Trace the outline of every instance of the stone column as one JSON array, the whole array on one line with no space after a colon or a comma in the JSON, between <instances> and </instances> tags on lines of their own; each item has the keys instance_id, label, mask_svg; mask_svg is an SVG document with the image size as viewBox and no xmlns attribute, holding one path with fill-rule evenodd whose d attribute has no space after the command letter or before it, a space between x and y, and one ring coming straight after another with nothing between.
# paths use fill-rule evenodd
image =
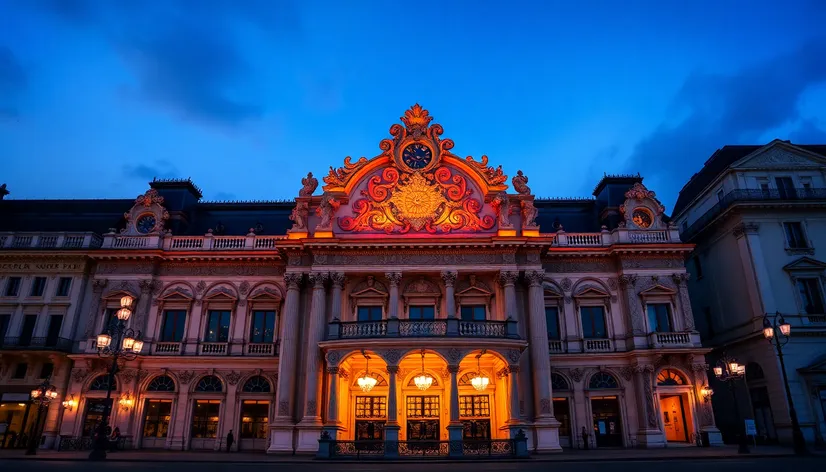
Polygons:
<instances>
[{"instance_id":1,"label":"stone column","mask_svg":"<svg viewBox=\"0 0 826 472\"><path fill-rule=\"evenodd\" d=\"M502 286L504 291L505 307L505 319L511 318L520 322L517 311L517 304L515 287L515 283L518 278L518 271L501 271L499 275L499 281ZM520 328L520 332L524 332L524 328Z\"/></svg>"},{"instance_id":2,"label":"stone column","mask_svg":"<svg viewBox=\"0 0 826 472\"><path fill-rule=\"evenodd\" d=\"M518 378L519 370L519 365L513 364L507 367L508 376L509 398L509 418L507 422L511 429L511 438L515 434L515 430L512 426L521 425L519 398Z\"/></svg>"},{"instance_id":3,"label":"stone column","mask_svg":"<svg viewBox=\"0 0 826 472\"><path fill-rule=\"evenodd\" d=\"M678 287L679 300L681 309L683 314L683 331L695 331L695 324L691 304L687 287L687 282L689 275L686 273L678 273L671 276Z\"/></svg>"},{"instance_id":4,"label":"stone column","mask_svg":"<svg viewBox=\"0 0 826 472\"><path fill-rule=\"evenodd\" d=\"M342 296L344 284L346 280L344 273L338 272L330 272L330 278L332 287L331 294L331 307L330 322L334 319L341 320Z\"/></svg>"},{"instance_id":5,"label":"stone column","mask_svg":"<svg viewBox=\"0 0 826 472\"><path fill-rule=\"evenodd\" d=\"M776 307L768 270L769 265L765 261L759 234L759 224L752 222L738 224L732 232L737 241L741 261L746 279L746 283L751 301L752 307L751 318L761 318L764 313L771 313L775 311Z\"/></svg>"},{"instance_id":6,"label":"stone column","mask_svg":"<svg viewBox=\"0 0 826 472\"><path fill-rule=\"evenodd\" d=\"M397 374L399 369L398 365L387 365L388 379L388 398L387 421L385 429L385 456L390 457L394 457L398 455L398 444L400 427L397 420Z\"/></svg>"},{"instance_id":7,"label":"stone column","mask_svg":"<svg viewBox=\"0 0 826 472\"><path fill-rule=\"evenodd\" d=\"M445 318L459 318L459 314L457 311L455 303L455 285L458 275L456 271L444 271L440 273L445 286L446 298L446 314Z\"/></svg>"},{"instance_id":8,"label":"stone column","mask_svg":"<svg viewBox=\"0 0 826 472\"><path fill-rule=\"evenodd\" d=\"M708 364L702 363L693 363L690 367L695 389L697 401L696 400L697 409L694 413L698 419L700 431L708 434L709 445L714 446L719 446L723 445L722 437L720 432L716 425L710 398L706 400L702 396L700 390L703 386L707 386L708 382L707 373L709 368Z\"/></svg>"},{"instance_id":9,"label":"stone column","mask_svg":"<svg viewBox=\"0 0 826 472\"><path fill-rule=\"evenodd\" d=\"M135 310L135 315L134 323L131 324L132 328L143 332L147 332L147 328L146 323L148 319L149 309L151 305L151 294L155 283L151 280L141 280L139 283L141 294L138 300L138 304Z\"/></svg>"},{"instance_id":10,"label":"stone column","mask_svg":"<svg viewBox=\"0 0 826 472\"><path fill-rule=\"evenodd\" d=\"M398 319L399 287L402 276L401 272L389 272L384 275L388 280L390 285L389 292L389 302L388 319Z\"/></svg>"},{"instance_id":11,"label":"stone column","mask_svg":"<svg viewBox=\"0 0 826 472\"><path fill-rule=\"evenodd\" d=\"M649 448L655 448L666 447L666 441L663 433L659 428L659 424L656 407L654 404L654 394L652 384L652 374L655 368L651 365L638 365L634 365L635 381L635 387L638 404L639 429L637 435L637 442L639 446Z\"/></svg>"},{"instance_id":12,"label":"stone column","mask_svg":"<svg viewBox=\"0 0 826 472\"><path fill-rule=\"evenodd\" d=\"M318 392L319 378L321 374L321 353L318 343L323 341L326 328L326 297L324 284L328 278L328 273L311 273L308 280L313 284L312 301L307 340L308 346L305 373L306 371L304 414L301 424L321 425L320 412L318 406Z\"/></svg>"},{"instance_id":13,"label":"stone column","mask_svg":"<svg viewBox=\"0 0 826 472\"><path fill-rule=\"evenodd\" d=\"M463 425L460 421L459 416L459 402L458 379L459 365L448 365L447 368L450 374L450 406L449 410L450 416L450 421L448 427L448 437L450 442L449 453L450 456L462 456L462 446L457 446L457 442L460 445L463 438Z\"/></svg>"},{"instance_id":14,"label":"stone column","mask_svg":"<svg viewBox=\"0 0 826 472\"><path fill-rule=\"evenodd\" d=\"M338 380L339 366L334 366L332 367L328 366L326 370L329 375L328 379L329 383L328 406L326 426L329 431L333 434L337 431L339 425L338 416ZM334 435L332 439L337 439Z\"/></svg>"},{"instance_id":15,"label":"stone column","mask_svg":"<svg viewBox=\"0 0 826 472\"><path fill-rule=\"evenodd\" d=\"M108 282L108 279L97 279L92 281L92 302L86 324L84 336L86 339L95 337L98 333L96 330L99 316L102 293ZM11 330L15 328L15 325L14 321L9 328L9 332L17 332ZM17 321L22 323L22 317L17 317L21 319Z\"/></svg>"},{"instance_id":16,"label":"stone column","mask_svg":"<svg viewBox=\"0 0 826 472\"><path fill-rule=\"evenodd\" d=\"M278 382L276 398L278 404L275 418L270 428L270 433L271 442L267 453L293 453L293 423L295 390L294 385L298 341L300 293L300 284L304 274L297 272L284 274L284 283L288 286L280 329L281 337L280 341Z\"/></svg>"},{"instance_id":17,"label":"stone column","mask_svg":"<svg viewBox=\"0 0 826 472\"><path fill-rule=\"evenodd\" d=\"M547 452L560 451L558 431L560 424L554 416L552 399L551 374L545 313L544 293L542 285L545 274L543 270L526 271L525 276L529 284L529 317L530 361L532 378L534 389L533 395L534 405L537 452Z\"/></svg>"}]
</instances>

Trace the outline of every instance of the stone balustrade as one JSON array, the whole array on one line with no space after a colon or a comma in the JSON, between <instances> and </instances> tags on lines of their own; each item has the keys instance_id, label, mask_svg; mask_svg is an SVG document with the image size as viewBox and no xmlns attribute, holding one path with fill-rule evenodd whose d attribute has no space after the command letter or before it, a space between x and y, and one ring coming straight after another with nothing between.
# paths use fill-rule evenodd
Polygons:
<instances>
[{"instance_id":1,"label":"stone balustrade","mask_svg":"<svg viewBox=\"0 0 826 472\"><path fill-rule=\"evenodd\" d=\"M663 347L690 347L694 346L694 342L692 339L691 333L687 332L658 332L649 334L649 345L656 348Z\"/></svg>"},{"instance_id":2,"label":"stone balustrade","mask_svg":"<svg viewBox=\"0 0 826 472\"><path fill-rule=\"evenodd\" d=\"M232 356L261 357L269 357L278 355L278 350L279 342L259 343L244 343L210 342L189 343L177 342L160 342L156 341L152 345L150 354L155 355L194 356L196 355L205 356ZM187 346L191 348L197 347L197 349L186 349Z\"/></svg>"},{"instance_id":3,"label":"stone balustrade","mask_svg":"<svg viewBox=\"0 0 826 472\"><path fill-rule=\"evenodd\" d=\"M278 240L286 239L286 236L261 235L251 234L243 236L219 236L208 234L201 236L182 236L162 235L158 234L141 236L128 236L108 233L103 236L101 247L108 249L161 249L167 251L224 251L247 250L274 250Z\"/></svg>"},{"instance_id":4,"label":"stone balustrade","mask_svg":"<svg viewBox=\"0 0 826 472\"><path fill-rule=\"evenodd\" d=\"M613 350L612 343L610 339L584 339L584 348L585 352L609 352Z\"/></svg>"},{"instance_id":5,"label":"stone balustrade","mask_svg":"<svg viewBox=\"0 0 826 472\"><path fill-rule=\"evenodd\" d=\"M102 243L102 238L96 234L91 232L0 232L0 250L7 249L12 249L16 250L25 249L54 250L91 249L95 249L101 247Z\"/></svg>"},{"instance_id":6,"label":"stone balustrade","mask_svg":"<svg viewBox=\"0 0 826 472\"><path fill-rule=\"evenodd\" d=\"M466 321L455 319L427 320L392 319L378 321L342 322L336 319L329 323L327 336L328 340L347 339L412 337L455 337L478 338L508 338L515 339L519 338L516 321L511 319L504 321L489 320L481 321Z\"/></svg>"},{"instance_id":7,"label":"stone balustrade","mask_svg":"<svg viewBox=\"0 0 826 472\"><path fill-rule=\"evenodd\" d=\"M679 231L673 227L660 230L633 230L625 228L617 228L611 231L605 229L598 233L568 233L564 231L542 235L553 237L553 246L564 247L606 247L615 244L641 244L674 243L680 243Z\"/></svg>"}]
</instances>

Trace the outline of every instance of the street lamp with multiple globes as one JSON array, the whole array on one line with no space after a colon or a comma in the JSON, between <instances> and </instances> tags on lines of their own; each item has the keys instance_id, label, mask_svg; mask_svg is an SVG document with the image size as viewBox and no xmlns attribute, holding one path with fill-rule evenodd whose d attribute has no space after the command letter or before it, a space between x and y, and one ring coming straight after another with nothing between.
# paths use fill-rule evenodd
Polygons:
<instances>
[{"instance_id":1,"label":"street lamp with multiple globes","mask_svg":"<svg viewBox=\"0 0 826 472\"><path fill-rule=\"evenodd\" d=\"M778 310L774 315L765 314L763 322L763 334L766 339L775 346L780 363L789 410L790 418L792 426L793 442L794 454L803 455L807 453L804 436L800 427L795 408L793 402L783 356L782 347L790 340L791 326Z\"/></svg>"},{"instance_id":2,"label":"street lamp with multiple globes","mask_svg":"<svg viewBox=\"0 0 826 472\"><path fill-rule=\"evenodd\" d=\"M107 429L109 417L111 410L111 395L115 377L119 367L118 360L129 361L134 360L141 351L144 343L140 338L140 331L136 332L125 325L132 313L131 306L134 300L132 296L126 295L120 299L121 308L116 312L116 318L112 320L102 333L97 336L97 343L98 355L103 358L112 357L112 363L107 384L106 400L103 415L93 442L93 449L89 456L89 460L101 460L106 459L106 451L108 444Z\"/></svg>"},{"instance_id":3,"label":"street lamp with multiple globes","mask_svg":"<svg viewBox=\"0 0 826 472\"><path fill-rule=\"evenodd\" d=\"M724 352L721 358L713 369L714 373L718 380L722 381L727 383L732 394L738 427L739 440L738 445L738 453L743 454L750 453L748 442L745 429L745 424L741 417L735 389L734 382L745 377L745 366L741 365L733 359L727 357Z\"/></svg>"},{"instance_id":4,"label":"street lamp with multiple globes","mask_svg":"<svg viewBox=\"0 0 826 472\"><path fill-rule=\"evenodd\" d=\"M25 455L35 455L42 434L41 421L42 411L47 408L51 401L57 398L58 394L54 385L50 384L50 379L47 378L39 387L30 392L30 396L33 403L37 404L38 408L32 434L29 440L28 446Z\"/></svg>"}]
</instances>

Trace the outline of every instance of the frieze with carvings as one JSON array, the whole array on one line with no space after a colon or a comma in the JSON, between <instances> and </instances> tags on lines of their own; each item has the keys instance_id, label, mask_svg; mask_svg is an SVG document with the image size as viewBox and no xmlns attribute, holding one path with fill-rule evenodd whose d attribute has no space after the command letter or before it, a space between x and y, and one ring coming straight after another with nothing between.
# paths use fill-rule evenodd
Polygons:
<instances>
[{"instance_id":1,"label":"frieze with carvings","mask_svg":"<svg viewBox=\"0 0 826 472\"><path fill-rule=\"evenodd\" d=\"M57 272L61 273L68 272L82 272L86 267L84 260L64 258L33 259L16 256L0 259L0 271L16 273L21 272Z\"/></svg>"},{"instance_id":2,"label":"frieze with carvings","mask_svg":"<svg viewBox=\"0 0 826 472\"><path fill-rule=\"evenodd\" d=\"M207 264L197 263L181 263L173 262L162 264L159 269L159 275L170 276L229 276L233 275L244 276L275 276L282 275L284 271L283 267L276 266L271 262L266 262L244 261L246 262L229 263L211 262Z\"/></svg>"},{"instance_id":3,"label":"frieze with carvings","mask_svg":"<svg viewBox=\"0 0 826 472\"><path fill-rule=\"evenodd\" d=\"M428 251L422 250L394 251L381 250L369 251L354 251L346 253L317 253L313 255L315 264L322 265L381 265L385 266L400 265L462 265L485 264L513 264L514 252L494 252L462 253L457 251L433 249Z\"/></svg>"},{"instance_id":4,"label":"frieze with carvings","mask_svg":"<svg viewBox=\"0 0 826 472\"><path fill-rule=\"evenodd\" d=\"M610 258L572 258L570 259L547 259L543 266L547 273L570 273L593 272L612 272L616 270L614 263Z\"/></svg>"},{"instance_id":5,"label":"frieze with carvings","mask_svg":"<svg viewBox=\"0 0 826 472\"><path fill-rule=\"evenodd\" d=\"M684 268L685 264L681 257L624 257L620 259L621 269L679 269Z\"/></svg>"}]
</instances>

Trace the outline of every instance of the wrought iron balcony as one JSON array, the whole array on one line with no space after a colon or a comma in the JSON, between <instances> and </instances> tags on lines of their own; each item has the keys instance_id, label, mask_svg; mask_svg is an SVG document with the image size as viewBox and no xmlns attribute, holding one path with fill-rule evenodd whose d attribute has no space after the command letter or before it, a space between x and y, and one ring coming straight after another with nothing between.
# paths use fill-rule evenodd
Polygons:
<instances>
[{"instance_id":1,"label":"wrought iron balcony","mask_svg":"<svg viewBox=\"0 0 826 472\"><path fill-rule=\"evenodd\" d=\"M37 337L7 337L3 339L0 337L0 350L41 350L67 352L71 351L72 345L72 340L67 338Z\"/></svg>"},{"instance_id":2,"label":"wrought iron balcony","mask_svg":"<svg viewBox=\"0 0 826 472\"><path fill-rule=\"evenodd\" d=\"M698 234L710 223L735 204L753 202L757 203L808 202L820 201L826 204L826 188L795 188L782 190L740 189L733 190L727 194L688 227L681 235L683 241L689 241Z\"/></svg>"},{"instance_id":3,"label":"wrought iron balcony","mask_svg":"<svg viewBox=\"0 0 826 472\"><path fill-rule=\"evenodd\" d=\"M383 338L414 337L453 337L476 338L506 338L515 339L519 338L516 321L511 319L504 321L487 320L483 321L467 321L456 319L424 320L394 319L371 321L343 322L335 320L328 324L328 340L349 339Z\"/></svg>"}]
</instances>

